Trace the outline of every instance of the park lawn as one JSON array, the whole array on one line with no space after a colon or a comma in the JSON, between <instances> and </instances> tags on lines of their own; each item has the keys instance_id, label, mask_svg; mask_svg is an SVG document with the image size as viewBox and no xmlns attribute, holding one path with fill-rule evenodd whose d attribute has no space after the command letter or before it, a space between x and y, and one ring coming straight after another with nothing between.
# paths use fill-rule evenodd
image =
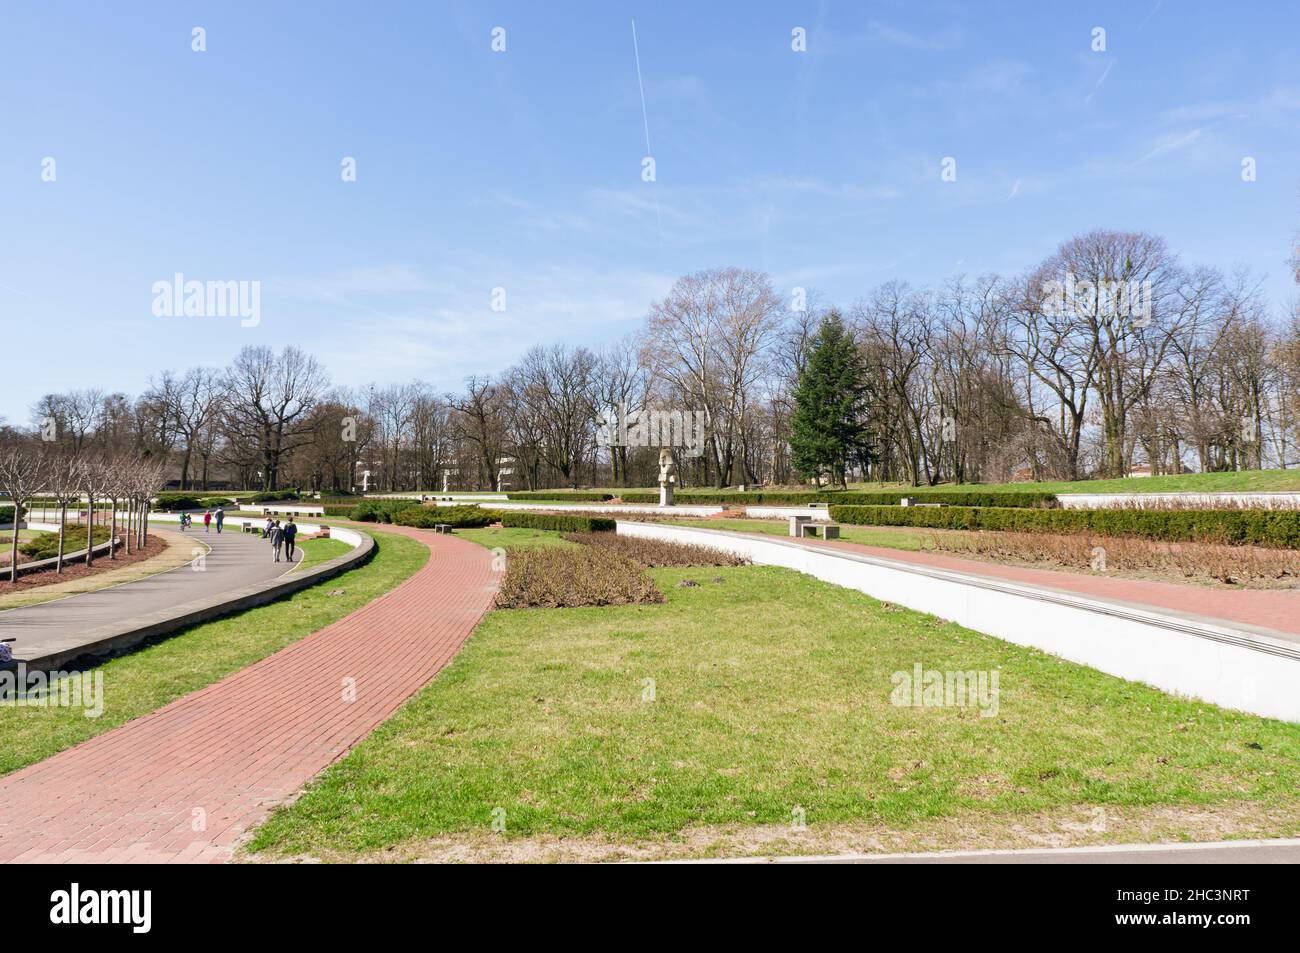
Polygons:
<instances>
[{"instance_id":1,"label":"park lawn","mask_svg":"<svg viewBox=\"0 0 1300 953\"><path fill-rule=\"evenodd\" d=\"M341 540L332 538L299 539L295 545L304 552L304 558L296 569L300 571L310 566L323 563L352 551L353 547L349 544Z\"/></svg>"},{"instance_id":2,"label":"park lawn","mask_svg":"<svg viewBox=\"0 0 1300 953\"><path fill-rule=\"evenodd\" d=\"M752 567L653 570L667 602L653 605L492 611L453 662L389 720L254 833L249 860L308 855L324 859L472 859L484 844L632 845L696 844L699 831L747 832L788 828L801 808L811 830L871 822L903 830L937 820L996 818L1013 831L1045 810L1066 806L1285 805L1289 818L1265 813L1262 824L1300 830L1294 795L1300 782L1300 726L1246 715L1175 697L783 569ZM998 672L1000 693L994 718L972 707L901 707L890 704L894 673L925 669ZM739 852L712 841L685 854ZM964 846L960 829L945 846Z\"/></svg>"},{"instance_id":3,"label":"park lawn","mask_svg":"<svg viewBox=\"0 0 1300 953\"><path fill-rule=\"evenodd\" d=\"M560 532L528 528L483 527L485 528L459 528L454 530L454 534L490 549L501 548L519 548L535 546L559 546L566 547L578 545L562 538Z\"/></svg>"},{"instance_id":4,"label":"park lawn","mask_svg":"<svg viewBox=\"0 0 1300 953\"><path fill-rule=\"evenodd\" d=\"M420 541L376 531L376 554L364 565L272 603L195 626L156 644L97 666L104 676L104 712L99 718L87 718L82 708L11 707L0 699L0 775L31 764L152 711L188 693L207 686L336 621L397 586L426 563L430 551Z\"/></svg>"}]
</instances>

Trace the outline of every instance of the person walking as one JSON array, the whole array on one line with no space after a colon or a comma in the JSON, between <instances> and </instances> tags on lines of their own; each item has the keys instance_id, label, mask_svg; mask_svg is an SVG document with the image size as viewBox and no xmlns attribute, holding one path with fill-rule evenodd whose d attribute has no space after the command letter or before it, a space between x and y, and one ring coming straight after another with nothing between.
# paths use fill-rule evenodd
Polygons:
<instances>
[{"instance_id":1,"label":"person walking","mask_svg":"<svg viewBox=\"0 0 1300 953\"><path fill-rule=\"evenodd\" d=\"M192 521L190 516L188 513L182 512L180 516L180 526L183 532L188 529Z\"/></svg>"},{"instance_id":2,"label":"person walking","mask_svg":"<svg viewBox=\"0 0 1300 953\"><path fill-rule=\"evenodd\" d=\"M283 529L283 534L286 558L292 563L295 551L295 541L298 528L291 515Z\"/></svg>"},{"instance_id":3,"label":"person walking","mask_svg":"<svg viewBox=\"0 0 1300 953\"><path fill-rule=\"evenodd\" d=\"M225 516L224 506L219 505L216 511L215 516L216 526L218 534L222 533Z\"/></svg>"},{"instance_id":4,"label":"person walking","mask_svg":"<svg viewBox=\"0 0 1300 953\"><path fill-rule=\"evenodd\" d=\"M210 527L212 520L212 511L206 510L203 518L205 527L205 532L210 532Z\"/></svg>"},{"instance_id":5,"label":"person walking","mask_svg":"<svg viewBox=\"0 0 1300 953\"><path fill-rule=\"evenodd\" d=\"M270 538L274 552L274 562L281 562L281 550L283 542L283 531L279 524L277 519L270 530Z\"/></svg>"},{"instance_id":6,"label":"person walking","mask_svg":"<svg viewBox=\"0 0 1300 953\"><path fill-rule=\"evenodd\" d=\"M262 534L262 538L266 539L269 537L274 525L273 519L268 515Z\"/></svg>"}]
</instances>

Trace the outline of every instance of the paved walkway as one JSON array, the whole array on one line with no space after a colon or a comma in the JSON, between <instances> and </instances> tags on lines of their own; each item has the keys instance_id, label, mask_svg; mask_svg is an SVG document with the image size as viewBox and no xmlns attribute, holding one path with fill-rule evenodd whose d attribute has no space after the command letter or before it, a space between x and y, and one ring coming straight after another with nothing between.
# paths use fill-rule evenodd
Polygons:
<instances>
[{"instance_id":1,"label":"paved walkway","mask_svg":"<svg viewBox=\"0 0 1300 953\"><path fill-rule=\"evenodd\" d=\"M1294 636L1300 635L1300 590L1232 589L1144 580L1002 565L935 553L907 551L840 541L798 540L804 544L844 549L870 556L1047 588L1124 603L1141 608L1155 608L1198 619L1241 624ZM768 539L781 538L765 534L744 534Z\"/></svg>"},{"instance_id":2,"label":"paved walkway","mask_svg":"<svg viewBox=\"0 0 1300 953\"><path fill-rule=\"evenodd\" d=\"M497 586L490 550L464 540L394 525L382 529L420 539L432 550L428 563L400 586L348 616L237 673L140 718L0 780L0 862L115 862L218 861L227 859L242 836L383 721L455 655L490 604Z\"/></svg>"},{"instance_id":3,"label":"paved walkway","mask_svg":"<svg viewBox=\"0 0 1300 953\"><path fill-rule=\"evenodd\" d=\"M270 543L259 536L230 531L205 533L200 529L172 536L185 538L180 545L190 544L194 556L202 553L203 543L212 548L202 562L203 571L195 571L186 565L136 581L37 605L0 611L0 637L14 637L13 656L18 660L36 657L79 643L83 634L106 622L153 613L278 577L294 568L285 562L275 563Z\"/></svg>"}]
</instances>

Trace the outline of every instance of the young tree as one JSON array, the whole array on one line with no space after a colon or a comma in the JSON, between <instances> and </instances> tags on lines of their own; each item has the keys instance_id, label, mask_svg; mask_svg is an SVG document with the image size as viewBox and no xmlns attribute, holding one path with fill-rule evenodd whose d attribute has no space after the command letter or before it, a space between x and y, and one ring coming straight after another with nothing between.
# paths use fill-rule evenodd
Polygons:
<instances>
[{"instance_id":1,"label":"young tree","mask_svg":"<svg viewBox=\"0 0 1300 953\"><path fill-rule=\"evenodd\" d=\"M14 507L14 526L11 543L10 578L11 583L16 583L17 577L19 529L25 504L29 502L43 476L44 465L42 455L32 447L17 444L0 451L0 486L8 495Z\"/></svg>"},{"instance_id":2,"label":"young tree","mask_svg":"<svg viewBox=\"0 0 1300 953\"><path fill-rule=\"evenodd\" d=\"M68 504L79 502L84 482L79 461L75 455L65 451L51 458L46 475L46 488L60 507L59 530L55 574L61 574L63 568L65 547Z\"/></svg>"},{"instance_id":3,"label":"young tree","mask_svg":"<svg viewBox=\"0 0 1300 953\"><path fill-rule=\"evenodd\" d=\"M805 478L818 478L825 472L842 487L847 487L847 468L850 460L863 454L868 444L868 436L863 423L867 385L858 349L838 312L832 309L823 320L811 343L806 364L795 388L790 440L794 467Z\"/></svg>"}]
</instances>

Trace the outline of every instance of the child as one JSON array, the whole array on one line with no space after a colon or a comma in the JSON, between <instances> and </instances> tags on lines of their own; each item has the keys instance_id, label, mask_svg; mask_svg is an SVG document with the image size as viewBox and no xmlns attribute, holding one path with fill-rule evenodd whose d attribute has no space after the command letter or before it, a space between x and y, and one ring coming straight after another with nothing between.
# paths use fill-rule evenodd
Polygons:
<instances>
[{"instance_id":1,"label":"child","mask_svg":"<svg viewBox=\"0 0 1300 953\"><path fill-rule=\"evenodd\" d=\"M212 512L209 510L205 512L203 519L205 527L205 532L210 532L210 526L212 519Z\"/></svg>"}]
</instances>

